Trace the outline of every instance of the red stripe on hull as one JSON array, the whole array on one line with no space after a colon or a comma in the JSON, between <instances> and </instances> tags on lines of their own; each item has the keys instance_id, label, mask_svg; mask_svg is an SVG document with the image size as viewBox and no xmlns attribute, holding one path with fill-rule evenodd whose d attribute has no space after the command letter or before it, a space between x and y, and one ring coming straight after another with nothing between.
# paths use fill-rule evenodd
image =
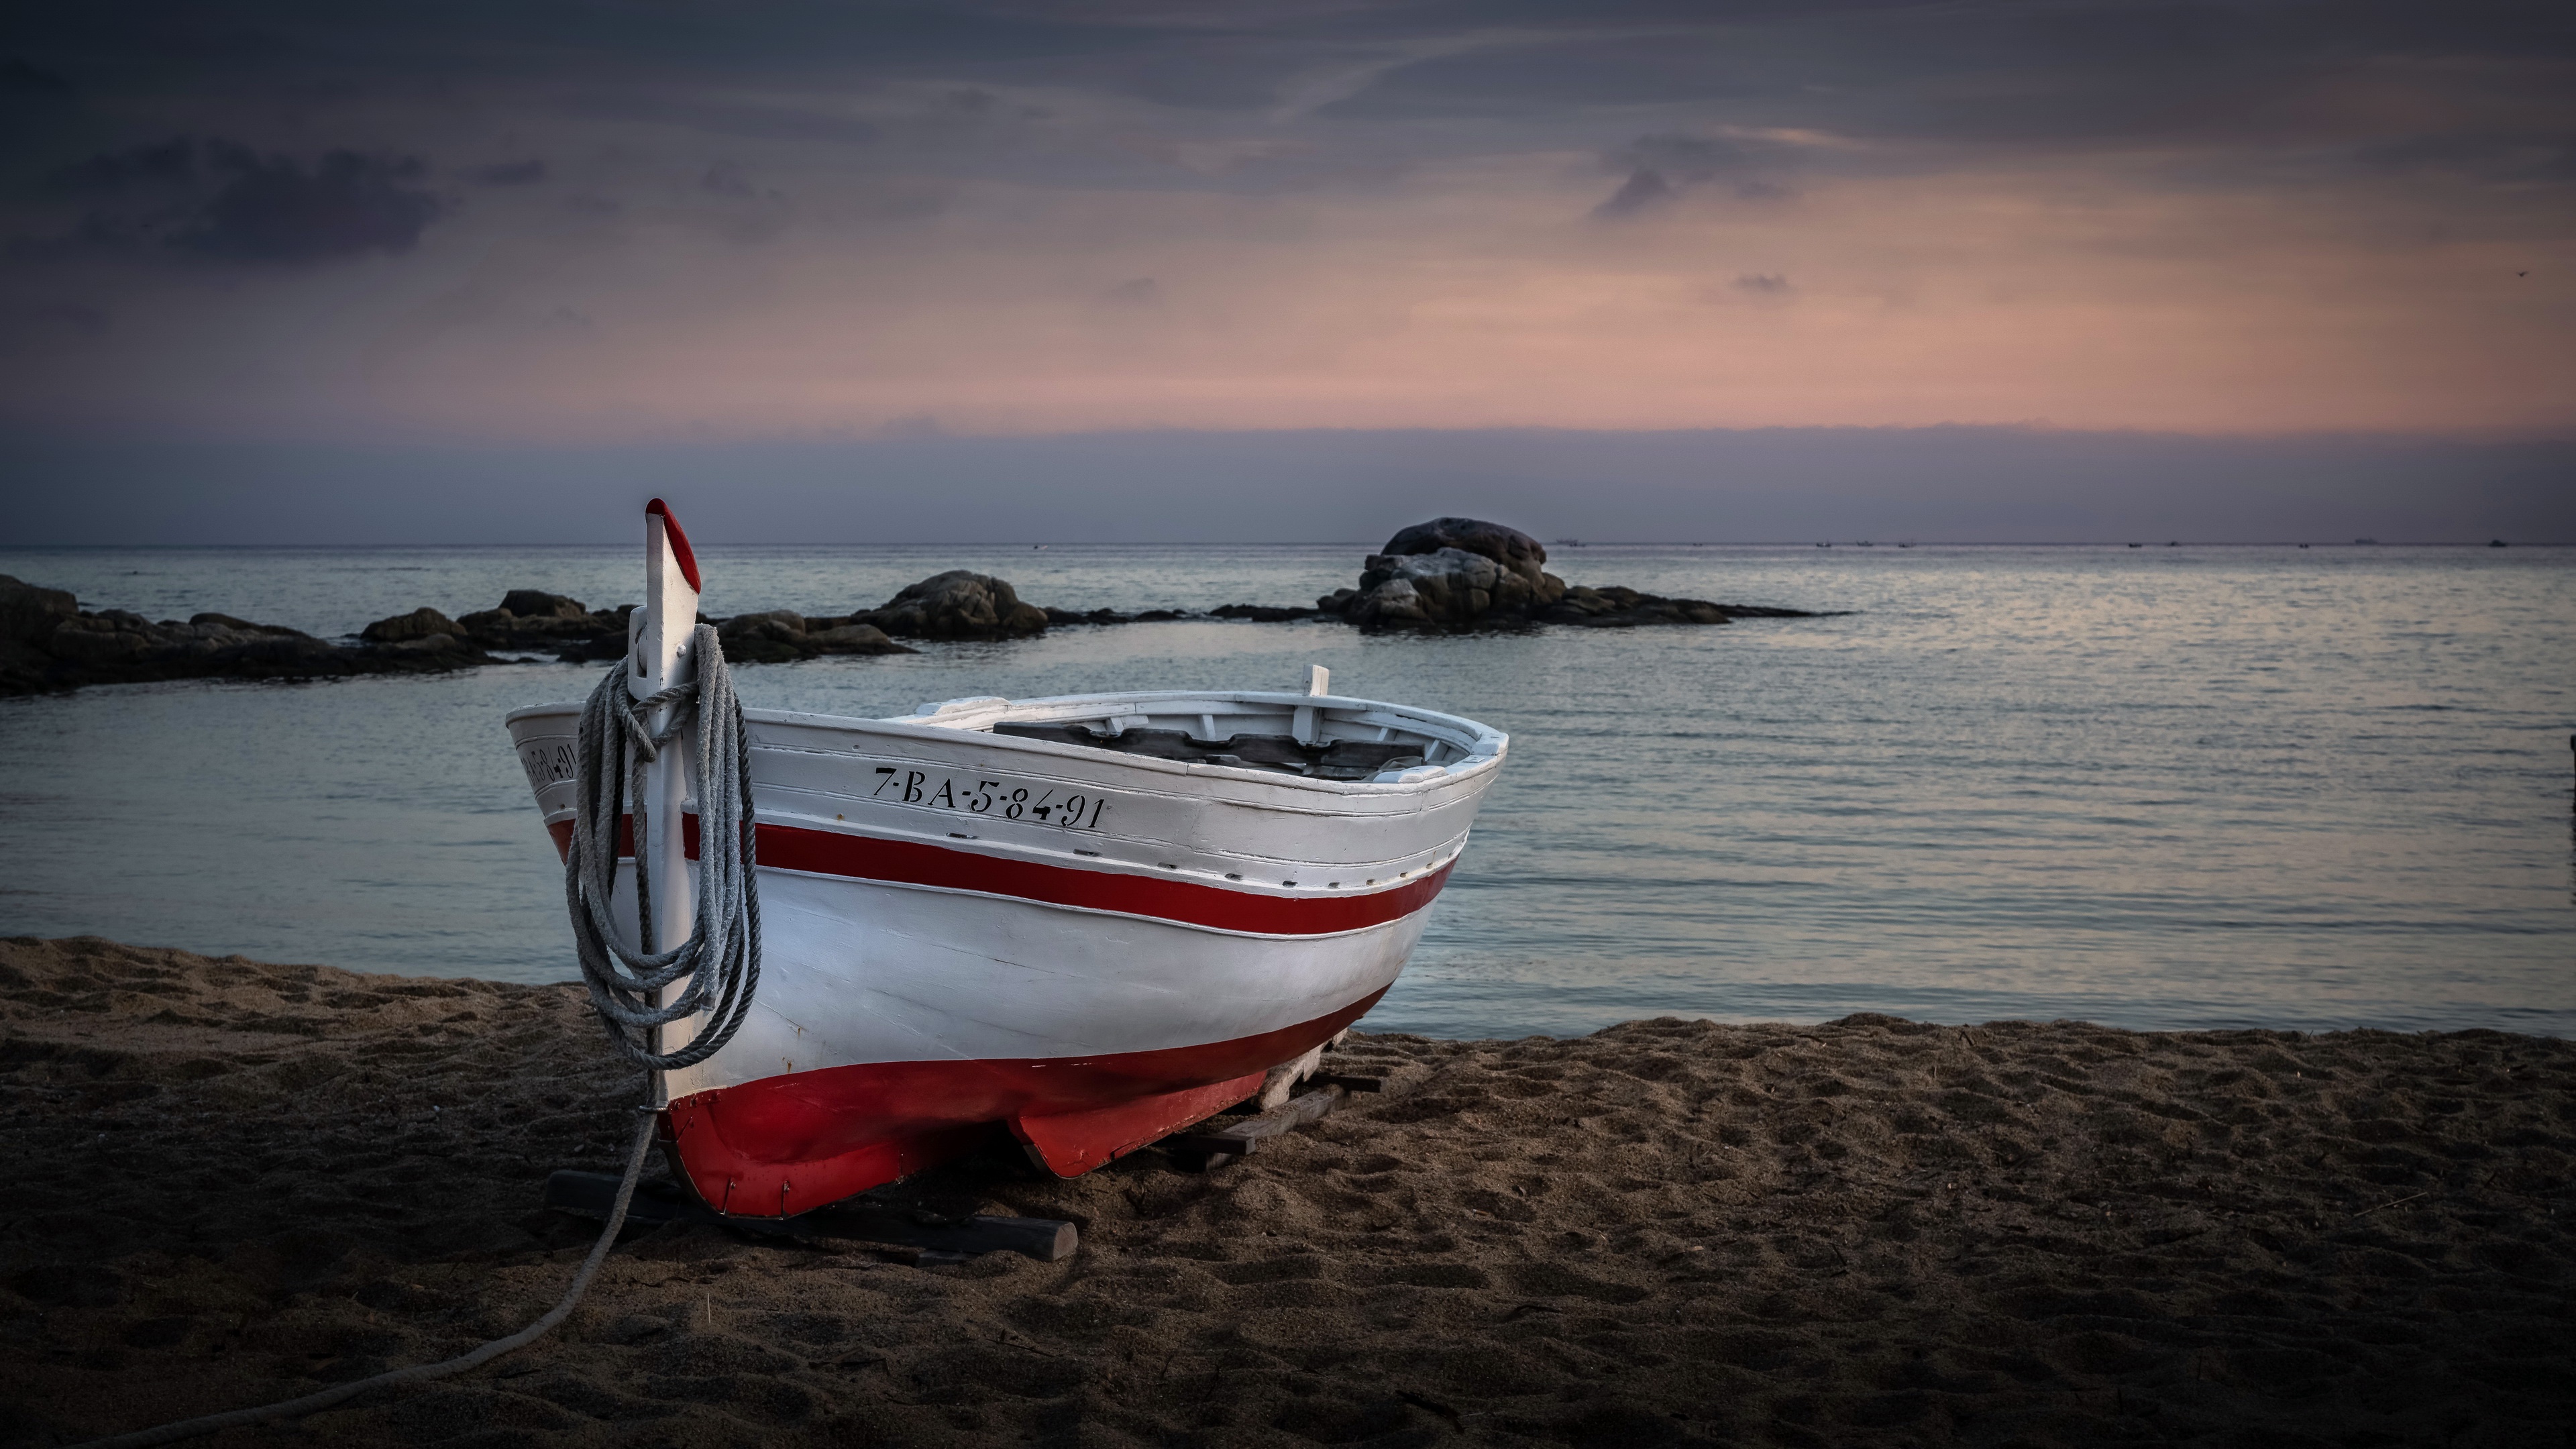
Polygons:
<instances>
[{"instance_id":1,"label":"red stripe on hull","mask_svg":"<svg viewBox=\"0 0 2576 1449\"><path fill-rule=\"evenodd\" d=\"M741 1216L783 1217L819 1207L975 1149L1003 1122L1061 1175L1075 1176L1207 1117L1250 1094L1267 1068L1294 1059L1358 1019L1383 996L1383 988L1334 1012L1292 1027L1219 1043L1086 1057L870 1063L789 1074L673 1100L665 1119L690 1183L708 1205Z\"/></svg>"},{"instance_id":2,"label":"red stripe on hull","mask_svg":"<svg viewBox=\"0 0 2576 1449\"><path fill-rule=\"evenodd\" d=\"M761 866L874 881L965 890L1038 902L1134 915L1224 930L1273 935L1322 935L1362 929L1400 919L1426 907L1443 887L1454 861L1394 889L1322 897L1284 898L1193 883L996 857L932 845L765 823L758 826L758 856ZM568 849L572 822L565 820L549 824L560 854ZM684 820L688 857L699 857L697 816ZM621 849L631 853L631 824L621 827Z\"/></svg>"}]
</instances>

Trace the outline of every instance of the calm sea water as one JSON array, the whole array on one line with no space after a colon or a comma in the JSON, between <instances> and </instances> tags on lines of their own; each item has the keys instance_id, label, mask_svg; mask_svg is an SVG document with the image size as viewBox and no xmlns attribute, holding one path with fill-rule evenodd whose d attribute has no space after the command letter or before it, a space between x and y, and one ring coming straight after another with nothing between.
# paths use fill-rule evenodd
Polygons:
<instances>
[{"instance_id":1,"label":"calm sea water","mask_svg":"<svg viewBox=\"0 0 2576 1449\"><path fill-rule=\"evenodd\" d=\"M1411 968L1370 1024L1442 1035L1567 1034L1646 1014L1814 1020L1866 1009L1940 1021L2080 1017L2129 1026L2466 1027L2576 1034L2576 841L2571 841L2569 736L2576 714L2576 551L2401 548L1839 548L1560 549L1553 566L1570 580L1850 614L1710 628L1366 640L1339 626L1188 623L1060 630L1033 641L744 670L751 704L880 716L946 697L1182 685L1295 687L1307 662L1331 666L1338 690L1453 710L1510 731L1514 750ZM572 975L556 866L499 723L508 707L579 696L595 668L531 664L447 677L290 686L130 686L0 705L0 933L76 934L387 971L554 981ZM334 635L425 602L457 614L534 585L605 605L635 596L631 550L0 551L0 571L160 618L209 609ZM1078 608L1304 602L1353 578L1363 545L1320 548L711 549L707 611L847 612L944 566L998 572L1034 601Z\"/></svg>"}]
</instances>

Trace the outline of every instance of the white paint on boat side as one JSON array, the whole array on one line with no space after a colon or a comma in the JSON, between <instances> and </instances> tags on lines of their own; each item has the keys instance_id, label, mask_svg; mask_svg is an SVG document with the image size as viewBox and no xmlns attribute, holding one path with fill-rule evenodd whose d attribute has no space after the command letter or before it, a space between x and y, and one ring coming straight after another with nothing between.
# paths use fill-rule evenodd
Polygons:
<instances>
[{"instance_id":1,"label":"white paint on boat side","mask_svg":"<svg viewBox=\"0 0 2576 1449\"><path fill-rule=\"evenodd\" d=\"M1366 930L1324 938L1220 935L1144 918L1087 916L1039 903L986 896L912 890L841 878L763 874L764 968L757 1003L737 1037L710 1061L670 1075L670 1091L679 1096L777 1075L789 1059L801 1070L880 1062L1084 1057L1192 1046L1285 1029L1341 1008L1391 985L1424 927L1427 909Z\"/></svg>"}]
</instances>

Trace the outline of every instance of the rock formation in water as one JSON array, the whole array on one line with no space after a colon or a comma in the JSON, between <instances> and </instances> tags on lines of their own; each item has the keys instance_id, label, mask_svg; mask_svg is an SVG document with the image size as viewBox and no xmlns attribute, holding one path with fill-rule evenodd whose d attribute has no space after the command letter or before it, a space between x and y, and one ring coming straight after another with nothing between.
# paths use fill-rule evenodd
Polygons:
<instances>
[{"instance_id":1,"label":"rock formation in water","mask_svg":"<svg viewBox=\"0 0 2576 1449\"><path fill-rule=\"evenodd\" d=\"M428 606L372 623L360 635L365 642L390 643L448 635L487 650L548 654L567 662L620 659L627 648L627 618L635 605L592 611L575 599L534 589L514 589L496 609L473 612L453 621ZM912 653L876 627L844 617L809 617L779 610L704 620L717 628L730 663L779 663L836 654Z\"/></svg>"},{"instance_id":2,"label":"rock formation in water","mask_svg":"<svg viewBox=\"0 0 2576 1449\"><path fill-rule=\"evenodd\" d=\"M480 649L452 632L419 631L345 646L279 626L258 624L204 611L185 621L152 621L125 610L82 611L71 592L40 587L0 574L0 695L18 695L97 684L196 678L303 680L375 674L433 672L492 662Z\"/></svg>"},{"instance_id":3,"label":"rock formation in water","mask_svg":"<svg viewBox=\"0 0 2576 1449\"><path fill-rule=\"evenodd\" d=\"M995 639L1042 633L1051 623L1050 611L1021 602L1012 586L1003 580L961 569L946 571L906 587L878 608L852 615L851 622L871 625L894 637L940 639Z\"/></svg>"},{"instance_id":4,"label":"rock formation in water","mask_svg":"<svg viewBox=\"0 0 2576 1449\"><path fill-rule=\"evenodd\" d=\"M876 625L836 616L801 616L785 609L708 621L716 625L726 660L733 663L783 663L829 655L896 654L917 652L894 641Z\"/></svg>"},{"instance_id":5,"label":"rock formation in water","mask_svg":"<svg viewBox=\"0 0 2576 1449\"><path fill-rule=\"evenodd\" d=\"M1557 623L1596 627L1629 627L1658 624L1721 624L1740 617L1808 617L1807 611L1719 604L1701 600L1659 597L1623 587L1570 586L1544 570L1546 548L1526 533L1482 520L1446 517L1400 530L1378 554L1367 557L1358 587L1338 590L1317 600L1317 610L1371 630L1449 630ZM1258 618L1252 606L1228 606L1230 610Z\"/></svg>"}]
</instances>

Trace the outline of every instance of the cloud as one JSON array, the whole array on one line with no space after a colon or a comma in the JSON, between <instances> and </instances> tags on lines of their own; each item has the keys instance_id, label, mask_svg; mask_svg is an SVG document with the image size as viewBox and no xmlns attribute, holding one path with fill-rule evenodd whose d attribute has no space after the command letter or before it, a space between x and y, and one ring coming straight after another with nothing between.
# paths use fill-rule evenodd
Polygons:
<instances>
[{"instance_id":1,"label":"cloud","mask_svg":"<svg viewBox=\"0 0 2576 1449\"><path fill-rule=\"evenodd\" d=\"M1576 426L2031 418L2168 427L2575 425L2561 273L2545 263L2576 243L2569 165L2576 32L2513 0L2420 6L2098 0L1690 4L1675 0L1030 4L646 7L605 29L584 8L242 0L117 0L106 20L39 6L0 53L72 71L78 112L40 75L1 75L0 137L0 237L45 237L18 250L122 265L0 268L0 300L81 295L115 311L106 335L0 375L0 411L233 428L458 428L588 435L681 416L748 433L933 413L958 432L1137 425L1459 425L1517 418ZM603 320L577 371L530 347L531 322L562 302ZM262 190L334 198L350 224L288 224ZM229 167L210 136L272 160ZM1793 266L1794 291L1737 285ZM261 257L268 281L228 285Z\"/></svg>"},{"instance_id":2,"label":"cloud","mask_svg":"<svg viewBox=\"0 0 2576 1449\"><path fill-rule=\"evenodd\" d=\"M119 192L137 188L183 185L196 179L196 149L192 140L176 138L162 143L95 155L85 160L57 167L46 178L47 189L59 195L80 196Z\"/></svg>"},{"instance_id":3,"label":"cloud","mask_svg":"<svg viewBox=\"0 0 2576 1449\"><path fill-rule=\"evenodd\" d=\"M54 168L43 180L46 195L83 202L85 209L65 232L12 242L12 255L37 259L186 257L237 263L301 265L413 249L427 225L447 210L442 200L423 188L428 166L417 157L334 150L309 163L225 140L182 138L98 154Z\"/></svg>"},{"instance_id":4,"label":"cloud","mask_svg":"<svg viewBox=\"0 0 2576 1449\"><path fill-rule=\"evenodd\" d=\"M231 176L194 219L170 237L172 247L208 259L259 264L310 264L413 249L427 225L446 209L438 198L416 186L426 173L425 162L411 156L373 156L345 150L329 152L309 166L284 156L262 156L237 146L211 144L214 168Z\"/></svg>"},{"instance_id":5,"label":"cloud","mask_svg":"<svg viewBox=\"0 0 2576 1449\"><path fill-rule=\"evenodd\" d=\"M487 186L505 187L531 185L542 181L547 175L546 163L539 158L490 164L475 168L467 173L470 179Z\"/></svg>"},{"instance_id":6,"label":"cloud","mask_svg":"<svg viewBox=\"0 0 2576 1449\"><path fill-rule=\"evenodd\" d=\"M1738 276L1731 284L1735 289L1759 296L1770 297L1786 296L1792 289L1789 281L1784 275L1751 273Z\"/></svg>"},{"instance_id":7,"label":"cloud","mask_svg":"<svg viewBox=\"0 0 2576 1449\"><path fill-rule=\"evenodd\" d=\"M1592 216L1604 219L1623 218L1669 202L1676 193L1676 188L1657 170L1641 167L1632 172L1612 195L1593 209Z\"/></svg>"},{"instance_id":8,"label":"cloud","mask_svg":"<svg viewBox=\"0 0 2576 1449\"><path fill-rule=\"evenodd\" d=\"M1767 163L1764 153L1783 150L1775 145L1757 147L1731 140L1677 133L1645 135L1604 157L1605 164L1629 173L1619 188L1591 212L1596 219L1621 219L1670 203L1687 187L1732 178L1734 194L1746 200L1779 200L1794 195L1787 187L1762 179L1755 173Z\"/></svg>"},{"instance_id":9,"label":"cloud","mask_svg":"<svg viewBox=\"0 0 2576 1449\"><path fill-rule=\"evenodd\" d=\"M1702 182L1724 174L1745 172L1754 164L1744 148L1732 142L1680 134L1643 136L1610 157L1613 165L1651 169L1677 181Z\"/></svg>"}]
</instances>

